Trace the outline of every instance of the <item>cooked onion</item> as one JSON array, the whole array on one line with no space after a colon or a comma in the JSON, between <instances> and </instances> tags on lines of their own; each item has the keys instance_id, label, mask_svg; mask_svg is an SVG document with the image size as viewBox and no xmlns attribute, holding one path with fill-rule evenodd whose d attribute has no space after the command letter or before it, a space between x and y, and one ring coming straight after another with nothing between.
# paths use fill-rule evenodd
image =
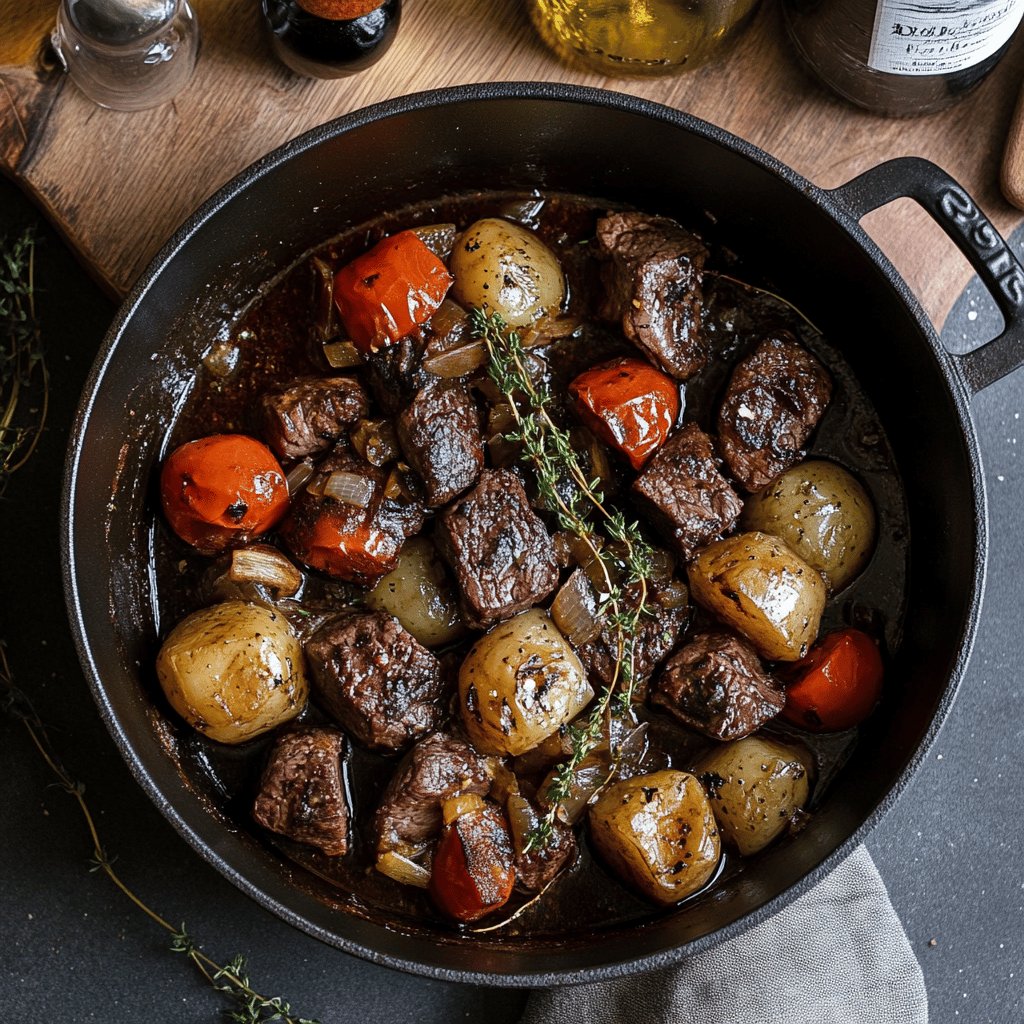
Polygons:
<instances>
[{"instance_id":1,"label":"cooked onion","mask_svg":"<svg viewBox=\"0 0 1024 1024\"><path fill-rule=\"evenodd\" d=\"M323 485L322 493L324 497L361 508L368 507L373 497L374 491L374 482L361 474L340 470L331 473Z\"/></svg>"},{"instance_id":2,"label":"cooked onion","mask_svg":"<svg viewBox=\"0 0 1024 1024\"><path fill-rule=\"evenodd\" d=\"M378 467L382 466L398 457L399 451L398 439L392 422L386 419L361 419L351 433L351 441L360 455L373 465Z\"/></svg>"},{"instance_id":3,"label":"cooked onion","mask_svg":"<svg viewBox=\"0 0 1024 1024\"><path fill-rule=\"evenodd\" d=\"M576 647L595 639L601 631L601 625L597 615L597 602L586 574L578 568L570 576L555 598L550 610L554 622L566 638Z\"/></svg>"},{"instance_id":4,"label":"cooked onion","mask_svg":"<svg viewBox=\"0 0 1024 1024\"><path fill-rule=\"evenodd\" d=\"M310 460L306 459L295 464L287 473L286 482L289 496L293 497L304 489L315 472L314 468Z\"/></svg>"},{"instance_id":5,"label":"cooked onion","mask_svg":"<svg viewBox=\"0 0 1024 1024\"><path fill-rule=\"evenodd\" d=\"M465 814L481 810L484 806L483 799L476 793L462 793L444 801L442 808L442 816L444 824L448 825Z\"/></svg>"},{"instance_id":6,"label":"cooked onion","mask_svg":"<svg viewBox=\"0 0 1024 1024\"><path fill-rule=\"evenodd\" d=\"M424 888L429 886L431 872L423 866L392 851L385 851L378 856L376 866L377 870L401 884L406 884Z\"/></svg>"},{"instance_id":7,"label":"cooked onion","mask_svg":"<svg viewBox=\"0 0 1024 1024\"><path fill-rule=\"evenodd\" d=\"M483 342L478 340L434 354L425 359L422 366L425 371L434 375L448 379L467 375L483 367L487 358L487 353Z\"/></svg>"},{"instance_id":8,"label":"cooked onion","mask_svg":"<svg viewBox=\"0 0 1024 1024\"><path fill-rule=\"evenodd\" d=\"M298 569L277 549L268 545L256 544L233 551L228 576L235 583L248 582L261 584L286 596L295 595L302 583L302 576Z\"/></svg>"},{"instance_id":9,"label":"cooked onion","mask_svg":"<svg viewBox=\"0 0 1024 1024\"><path fill-rule=\"evenodd\" d=\"M456 225L451 222L422 226L412 229L414 234L441 260L447 261L451 254L457 232Z\"/></svg>"},{"instance_id":10,"label":"cooked onion","mask_svg":"<svg viewBox=\"0 0 1024 1024\"><path fill-rule=\"evenodd\" d=\"M689 591L685 582L677 579L672 579L665 583L658 586L657 602L663 609L676 609L686 607L689 602Z\"/></svg>"},{"instance_id":11,"label":"cooked onion","mask_svg":"<svg viewBox=\"0 0 1024 1024\"><path fill-rule=\"evenodd\" d=\"M313 257L310 262L315 275L316 285L316 301L314 325L321 339L328 339L334 331L333 271L327 263L318 257Z\"/></svg>"},{"instance_id":12,"label":"cooked onion","mask_svg":"<svg viewBox=\"0 0 1024 1024\"><path fill-rule=\"evenodd\" d=\"M214 343L202 360L204 366L209 373L218 378L225 378L231 375L238 365L241 353L237 344L229 340L221 340Z\"/></svg>"},{"instance_id":13,"label":"cooked onion","mask_svg":"<svg viewBox=\"0 0 1024 1024\"><path fill-rule=\"evenodd\" d=\"M335 369L343 369L361 365L364 361L362 356L350 340L337 340L323 344L323 351L328 364Z\"/></svg>"},{"instance_id":14,"label":"cooked onion","mask_svg":"<svg viewBox=\"0 0 1024 1024\"><path fill-rule=\"evenodd\" d=\"M529 841L529 835L539 822L539 816L530 801L520 795L513 795L508 798L506 805L507 815L515 851L518 856L522 856Z\"/></svg>"}]
</instances>

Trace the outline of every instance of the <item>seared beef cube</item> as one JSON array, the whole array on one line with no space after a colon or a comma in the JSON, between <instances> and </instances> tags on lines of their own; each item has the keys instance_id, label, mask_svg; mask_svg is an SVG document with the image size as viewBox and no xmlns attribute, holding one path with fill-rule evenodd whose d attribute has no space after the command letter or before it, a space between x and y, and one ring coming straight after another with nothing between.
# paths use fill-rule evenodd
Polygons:
<instances>
[{"instance_id":1,"label":"seared beef cube","mask_svg":"<svg viewBox=\"0 0 1024 1024\"><path fill-rule=\"evenodd\" d=\"M347 614L323 624L304 645L312 674L314 694L320 706L366 746L379 751L395 752L436 729L445 718L447 689L439 661L392 616L383 612Z\"/></svg>"},{"instance_id":2,"label":"seared beef cube","mask_svg":"<svg viewBox=\"0 0 1024 1024\"><path fill-rule=\"evenodd\" d=\"M643 696L645 684L660 663L674 647L689 618L688 601L680 599L681 584L675 581L669 586L650 581L648 585L647 603L653 613L641 617L634 635L634 681L635 693L638 698ZM612 682L618 660L618 630L606 624L596 639L580 646L577 652L589 675L596 676L608 686ZM634 584L626 588L623 611L635 609L640 589Z\"/></svg>"},{"instance_id":3,"label":"seared beef cube","mask_svg":"<svg viewBox=\"0 0 1024 1024\"><path fill-rule=\"evenodd\" d=\"M553 542L543 523L532 510L518 475L509 470L484 470L475 489L440 515L435 541L443 556L455 572L467 620L472 626L482 628L533 606L550 594L558 582L558 570Z\"/></svg>"},{"instance_id":4,"label":"seared beef cube","mask_svg":"<svg viewBox=\"0 0 1024 1024\"><path fill-rule=\"evenodd\" d=\"M597 221L598 251L608 259L601 269L605 295L600 312L605 319L620 322L625 337L672 376L684 381L701 370L709 357L701 323L702 269L708 254L700 239L671 219L632 212L612 214Z\"/></svg>"},{"instance_id":5,"label":"seared beef cube","mask_svg":"<svg viewBox=\"0 0 1024 1024\"><path fill-rule=\"evenodd\" d=\"M254 818L263 826L296 841L315 846L331 857L347 853L349 816L341 762L345 739L339 731L328 728L305 728L280 734L277 738L264 771L253 811Z\"/></svg>"},{"instance_id":6,"label":"seared beef cube","mask_svg":"<svg viewBox=\"0 0 1024 1024\"><path fill-rule=\"evenodd\" d=\"M653 687L652 702L664 708L680 721L713 739L724 741L740 739L752 733L778 714L786 703L784 694L764 672L759 657L752 648L728 633L711 633L697 637L669 660Z\"/></svg>"},{"instance_id":7,"label":"seared beef cube","mask_svg":"<svg viewBox=\"0 0 1024 1024\"><path fill-rule=\"evenodd\" d=\"M425 341L420 331L416 330L411 334L370 354L366 359L366 369L370 387L377 404L389 415L396 415L418 390L435 378L422 369Z\"/></svg>"},{"instance_id":8,"label":"seared beef cube","mask_svg":"<svg viewBox=\"0 0 1024 1024\"><path fill-rule=\"evenodd\" d=\"M565 868L572 864L579 852L573 828L557 820L553 824L550 840L544 848L533 848L527 853L514 833L514 865L517 889L529 893L540 892ZM531 818L540 818L531 806Z\"/></svg>"},{"instance_id":9,"label":"seared beef cube","mask_svg":"<svg viewBox=\"0 0 1024 1024\"><path fill-rule=\"evenodd\" d=\"M281 533L290 550L306 565L336 578L366 586L373 586L381 577L395 568L403 542L423 528L424 510L421 503L399 485L399 470L376 467L357 457L346 447L339 445L334 452L323 460L304 491L293 501L291 512L281 528ZM365 507L326 497L319 493L332 473L338 471L353 473L367 481L369 500Z\"/></svg>"},{"instance_id":10,"label":"seared beef cube","mask_svg":"<svg viewBox=\"0 0 1024 1024\"><path fill-rule=\"evenodd\" d=\"M657 451L634 482L632 489L650 520L671 543L679 557L688 562L698 547L731 527L741 512L742 502L720 472L710 439L695 423L687 425Z\"/></svg>"},{"instance_id":11,"label":"seared beef cube","mask_svg":"<svg viewBox=\"0 0 1024 1024\"><path fill-rule=\"evenodd\" d=\"M467 388L460 384L439 383L420 390L398 419L397 428L400 444L408 462L423 480L427 506L435 509L448 503L474 484L484 464L484 453L479 414L475 403Z\"/></svg>"},{"instance_id":12,"label":"seared beef cube","mask_svg":"<svg viewBox=\"0 0 1024 1024\"><path fill-rule=\"evenodd\" d=\"M437 733L416 743L400 763L384 791L373 822L378 852L393 851L407 857L420 853L440 834L442 823L441 807L444 801L461 793L487 794L491 784L490 763L464 740L449 734Z\"/></svg>"},{"instance_id":13,"label":"seared beef cube","mask_svg":"<svg viewBox=\"0 0 1024 1024\"><path fill-rule=\"evenodd\" d=\"M787 332L783 331L762 341L754 351L738 363L733 372L717 419L723 454L733 476L751 493L763 489L780 473L802 459L805 454L802 447L819 421L831 397L832 383L828 371Z\"/></svg>"},{"instance_id":14,"label":"seared beef cube","mask_svg":"<svg viewBox=\"0 0 1024 1024\"><path fill-rule=\"evenodd\" d=\"M270 447L284 459L298 459L329 448L354 422L368 414L369 406L366 393L358 381L350 377L299 378L285 388L267 393L262 398L264 433Z\"/></svg>"}]
</instances>

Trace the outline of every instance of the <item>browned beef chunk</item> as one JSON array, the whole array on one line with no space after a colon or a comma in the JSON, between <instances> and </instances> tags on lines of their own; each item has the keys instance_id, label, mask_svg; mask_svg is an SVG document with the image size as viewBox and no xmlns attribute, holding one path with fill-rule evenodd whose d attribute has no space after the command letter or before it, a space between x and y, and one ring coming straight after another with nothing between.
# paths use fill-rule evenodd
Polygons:
<instances>
[{"instance_id":1,"label":"browned beef chunk","mask_svg":"<svg viewBox=\"0 0 1024 1024\"><path fill-rule=\"evenodd\" d=\"M259 792L253 808L254 818L266 828L300 842L316 846L328 855L339 856L347 852L349 815L340 758L344 747L344 737L337 730L326 728L305 728L278 735L263 774Z\"/></svg>"},{"instance_id":2,"label":"browned beef chunk","mask_svg":"<svg viewBox=\"0 0 1024 1024\"><path fill-rule=\"evenodd\" d=\"M424 508L419 500L396 482L402 478L398 470L376 467L359 458L345 445L341 444L319 464L317 474L293 502L290 514L280 530L289 549L306 565L340 579L372 587L381 576L395 568L403 542L423 528ZM367 480L371 488L369 502L365 508L326 497L319 493L330 474L336 471L354 472Z\"/></svg>"},{"instance_id":3,"label":"browned beef chunk","mask_svg":"<svg viewBox=\"0 0 1024 1024\"><path fill-rule=\"evenodd\" d=\"M720 473L711 440L697 425L690 423L666 442L653 456L633 484L633 493L637 496L641 508L671 544L681 559L689 561L697 547L732 527L742 508L742 502Z\"/></svg>"},{"instance_id":4,"label":"browned beef chunk","mask_svg":"<svg viewBox=\"0 0 1024 1024\"><path fill-rule=\"evenodd\" d=\"M383 612L346 614L324 624L309 639L304 647L312 672L314 694L319 704L354 736L371 749L394 753L437 728L445 718L447 689L439 661L392 616Z\"/></svg>"},{"instance_id":5,"label":"browned beef chunk","mask_svg":"<svg viewBox=\"0 0 1024 1024\"><path fill-rule=\"evenodd\" d=\"M802 459L805 454L802 447L814 429L831 397L832 383L828 371L787 332L782 331L762 341L754 351L738 363L732 374L717 420L723 455L732 474L748 491L755 492L765 487L780 473Z\"/></svg>"},{"instance_id":6,"label":"browned beef chunk","mask_svg":"<svg viewBox=\"0 0 1024 1024\"><path fill-rule=\"evenodd\" d=\"M417 390L436 378L422 370L422 363L425 341L421 333L416 331L394 343L380 349L368 356L366 360L367 379L374 398L380 407L389 415L395 415L409 402Z\"/></svg>"},{"instance_id":7,"label":"browned beef chunk","mask_svg":"<svg viewBox=\"0 0 1024 1024\"><path fill-rule=\"evenodd\" d=\"M648 585L648 604L654 613L642 617L635 633L634 652L634 679L638 697L642 695L644 685L659 664L674 647L689 617L688 603L684 600L680 602L678 592L680 584L674 582L670 589L651 581ZM612 682L618 658L618 630L606 625L596 639L580 646L577 652L589 675L596 676L607 685ZM635 608L640 589L634 584L626 588L625 611ZM673 606L664 607L663 601Z\"/></svg>"},{"instance_id":8,"label":"browned beef chunk","mask_svg":"<svg viewBox=\"0 0 1024 1024\"><path fill-rule=\"evenodd\" d=\"M599 251L608 258L601 271L606 294L600 311L604 318L620 322L625 336L672 376L685 381L705 366L708 354L701 325L702 269L708 254L699 238L668 218L632 212L612 214L597 221L597 239Z\"/></svg>"},{"instance_id":9,"label":"browned beef chunk","mask_svg":"<svg viewBox=\"0 0 1024 1024\"><path fill-rule=\"evenodd\" d=\"M479 414L475 403L467 388L460 384L439 383L420 390L399 417L397 423L398 437L408 463L423 479L427 507L435 508L445 505L474 484L484 464L484 453Z\"/></svg>"},{"instance_id":10,"label":"browned beef chunk","mask_svg":"<svg viewBox=\"0 0 1024 1024\"><path fill-rule=\"evenodd\" d=\"M564 869L570 866L576 858L578 850L574 829L557 820L553 824L550 840L543 849L534 848L527 852L519 834L514 832L514 865L517 888L528 893L540 892ZM518 796L519 808L524 820L531 821L531 828L541 817L531 803Z\"/></svg>"},{"instance_id":11,"label":"browned beef chunk","mask_svg":"<svg viewBox=\"0 0 1024 1024\"><path fill-rule=\"evenodd\" d=\"M727 741L739 739L755 731L781 711L786 698L764 671L759 658L751 647L727 633L709 633L697 637L671 658L654 684L652 698L654 704L663 707L683 723L716 740Z\"/></svg>"},{"instance_id":12,"label":"browned beef chunk","mask_svg":"<svg viewBox=\"0 0 1024 1024\"><path fill-rule=\"evenodd\" d=\"M270 447L283 459L297 459L327 449L358 419L367 415L369 407L366 393L358 381L350 377L299 378L285 388L266 393L262 399L264 433Z\"/></svg>"},{"instance_id":13,"label":"browned beef chunk","mask_svg":"<svg viewBox=\"0 0 1024 1024\"><path fill-rule=\"evenodd\" d=\"M420 852L439 835L442 823L441 807L445 800L461 793L487 794L491 783L490 767L486 758L479 754L464 740L450 734L437 733L418 742L401 761L385 789L373 823L378 851L392 850L409 857Z\"/></svg>"},{"instance_id":14,"label":"browned beef chunk","mask_svg":"<svg viewBox=\"0 0 1024 1024\"><path fill-rule=\"evenodd\" d=\"M545 526L532 510L518 475L509 470L484 470L475 489L440 515L435 541L443 556L455 572L467 622L476 627L484 627L531 607L551 593L559 580L554 546Z\"/></svg>"}]
</instances>

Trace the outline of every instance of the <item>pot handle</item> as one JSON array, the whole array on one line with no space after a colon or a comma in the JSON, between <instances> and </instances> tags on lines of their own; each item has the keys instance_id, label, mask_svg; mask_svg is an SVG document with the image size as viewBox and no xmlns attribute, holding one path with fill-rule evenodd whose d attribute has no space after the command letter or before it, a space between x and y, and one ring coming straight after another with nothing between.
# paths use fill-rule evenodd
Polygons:
<instances>
[{"instance_id":1,"label":"pot handle","mask_svg":"<svg viewBox=\"0 0 1024 1024\"><path fill-rule=\"evenodd\" d=\"M997 338L966 354L951 356L958 364L967 386L975 394L1024 364L1024 270L1003 238L963 188L940 167L920 157L901 157L879 164L830 192L858 223L866 214L899 198L911 198L925 209L963 253L993 297L1005 320L1005 329Z\"/></svg>"}]
</instances>

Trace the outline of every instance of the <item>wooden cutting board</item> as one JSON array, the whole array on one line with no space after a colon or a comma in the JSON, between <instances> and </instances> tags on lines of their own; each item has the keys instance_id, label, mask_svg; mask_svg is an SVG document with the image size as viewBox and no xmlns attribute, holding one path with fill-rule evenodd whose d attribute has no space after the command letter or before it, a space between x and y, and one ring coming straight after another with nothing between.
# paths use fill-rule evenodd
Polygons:
<instances>
[{"instance_id":1,"label":"wooden cutting board","mask_svg":"<svg viewBox=\"0 0 1024 1024\"><path fill-rule=\"evenodd\" d=\"M118 113L96 107L41 56L56 6L55 0L0 0L0 162L38 201L97 277L114 295L123 295L169 234L205 198L252 161L306 129L370 103L414 91L464 83L504 80L544 80L606 87L646 97L698 115L754 142L821 186L834 186L886 158L915 153L938 162L966 187L1004 232L1022 217L998 195L998 160L1024 65L1024 40L1018 40L996 71L966 101L941 114L908 121L876 118L834 100L798 67L786 41L776 5L769 2L725 61L678 76L651 80L610 79L565 68L538 42L521 3L486 0L407 0L398 41L379 64L356 77L329 83L296 78L275 61L265 39L258 0L193 0L204 38L195 77L173 103L142 113ZM869 216L864 225L897 266L938 325L970 276L968 264L922 212L905 199Z\"/></svg>"}]
</instances>

